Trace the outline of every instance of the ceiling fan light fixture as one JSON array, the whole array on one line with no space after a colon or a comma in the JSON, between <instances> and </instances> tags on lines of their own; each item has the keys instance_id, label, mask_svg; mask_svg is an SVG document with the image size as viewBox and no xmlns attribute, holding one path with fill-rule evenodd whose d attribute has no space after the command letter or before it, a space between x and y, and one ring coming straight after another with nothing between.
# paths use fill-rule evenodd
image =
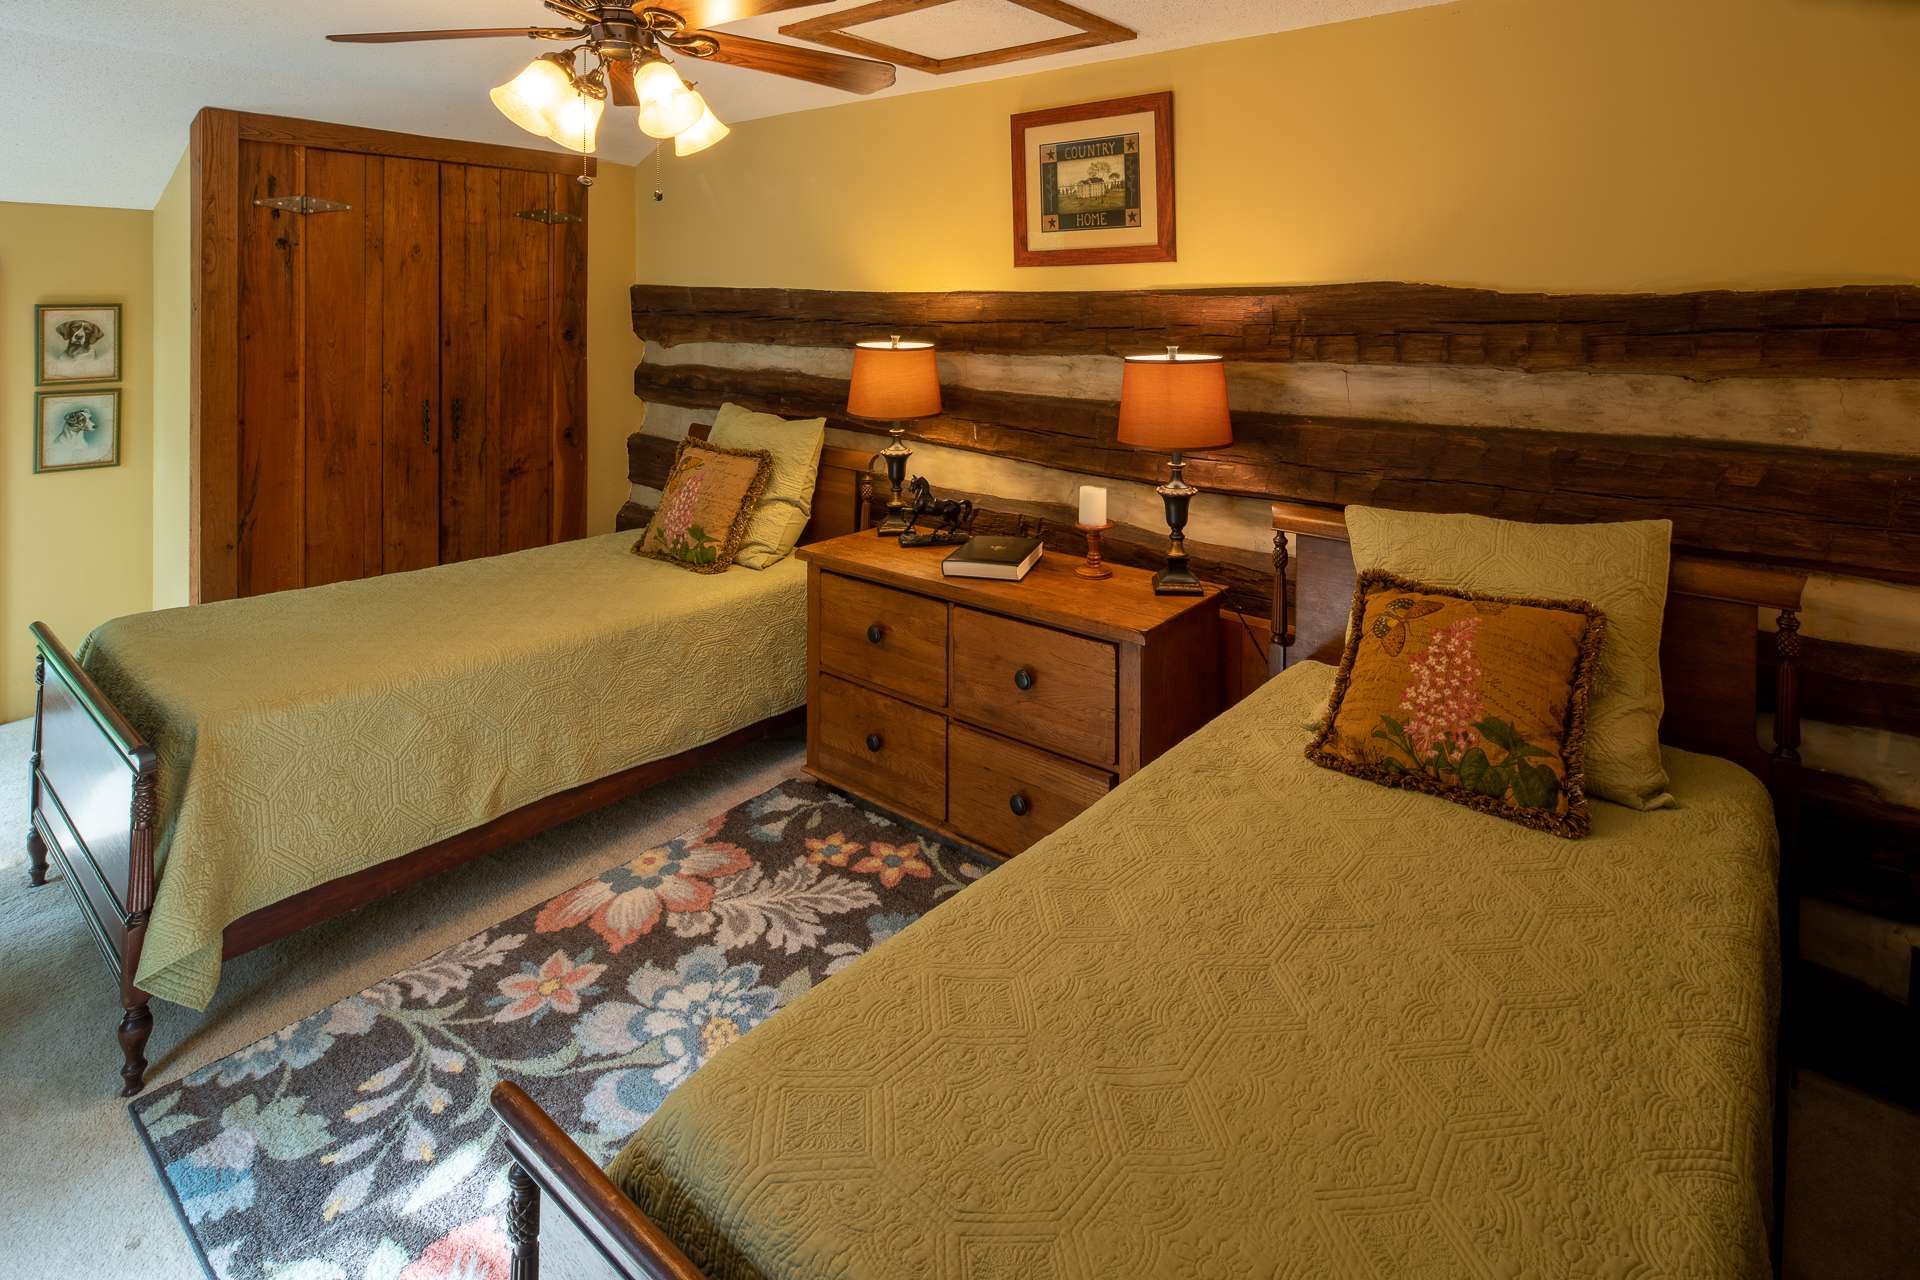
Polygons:
<instances>
[{"instance_id":1,"label":"ceiling fan light fixture","mask_svg":"<svg viewBox=\"0 0 1920 1280\"><path fill-rule=\"evenodd\" d=\"M681 157L692 155L708 149L722 140L730 133L730 129L715 115L710 106L703 103L704 110L698 121L675 137L675 155Z\"/></svg>"},{"instance_id":2,"label":"ceiling fan light fixture","mask_svg":"<svg viewBox=\"0 0 1920 1280\"><path fill-rule=\"evenodd\" d=\"M496 108L517 126L539 136L550 136L555 110L577 95L571 74L549 55L534 60L510 81L491 90L489 95Z\"/></svg>"}]
</instances>

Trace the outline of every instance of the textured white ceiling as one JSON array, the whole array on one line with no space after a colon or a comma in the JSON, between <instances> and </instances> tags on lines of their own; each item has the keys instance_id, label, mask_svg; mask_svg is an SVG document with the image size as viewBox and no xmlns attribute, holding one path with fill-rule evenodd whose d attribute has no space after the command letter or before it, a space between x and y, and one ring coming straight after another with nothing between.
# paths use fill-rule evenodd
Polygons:
<instances>
[{"instance_id":1,"label":"textured white ceiling","mask_svg":"<svg viewBox=\"0 0 1920 1280\"><path fill-rule=\"evenodd\" d=\"M188 125L199 107L212 105L483 141L529 145L533 142L494 111L484 90L512 76L541 46L514 39L389 46L335 45L322 39L328 32L533 24L555 21L535 0L0 0L0 43L6 73L0 80L0 200L151 208L186 147ZM1083 7L1139 31L1135 41L973 72L935 77L901 67L893 95L1338 21L1446 2L1442 0L1079 0ZM940 57L1055 34L1053 23L994 0L960 0L929 12L863 28L863 33ZM788 79L722 66L695 63L701 89L729 123L850 101L850 95ZM814 7L734 23L724 29L778 40L781 23L854 6L862 0L832 0ZM602 154L615 161L638 162L651 146L626 121L608 118Z\"/></svg>"}]
</instances>

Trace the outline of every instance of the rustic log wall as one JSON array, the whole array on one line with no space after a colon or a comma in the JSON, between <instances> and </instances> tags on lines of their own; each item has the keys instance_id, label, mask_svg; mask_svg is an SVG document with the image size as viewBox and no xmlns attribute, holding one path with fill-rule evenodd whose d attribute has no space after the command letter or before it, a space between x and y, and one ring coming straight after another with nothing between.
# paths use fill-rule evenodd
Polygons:
<instances>
[{"instance_id":1,"label":"rustic log wall","mask_svg":"<svg viewBox=\"0 0 1920 1280\"><path fill-rule=\"evenodd\" d=\"M1228 586L1235 607L1257 615L1268 583L1266 499L1375 504L1533 520L1672 518L1677 545L1697 552L1792 563L1846 573L1809 598L1803 702L1812 720L1807 758L1882 785L1885 797L1839 785L1821 811L1838 850L1855 821L1888 833L1886 795L1912 802L1920 789L1896 762L1920 747L1920 590L1907 588L1855 608L1863 577L1920 584L1920 289L1901 287L1566 297L1378 284L1166 292L905 294L635 287L634 330L650 343L633 385L650 410L634 449L635 515L650 506L676 440L726 400L789 416L825 416L835 444L878 448L877 426L844 416L851 343L896 332L940 345L945 414L908 425L914 471L981 504L989 529L1025 522L1061 553L1080 553L1070 501L1079 482L1108 483L1116 522L1108 553L1127 562L1152 563L1163 532L1151 486L1164 477L1164 459L1115 443L1120 356L1169 343L1226 354L1237 442L1192 458L1188 476L1203 488L1189 533L1202 572ZM1883 887L1920 881L1920 859L1889 858L1881 841L1869 881ZM1911 920L1917 899L1884 892L1881 910ZM1864 630L1845 615L1872 613Z\"/></svg>"}]
</instances>

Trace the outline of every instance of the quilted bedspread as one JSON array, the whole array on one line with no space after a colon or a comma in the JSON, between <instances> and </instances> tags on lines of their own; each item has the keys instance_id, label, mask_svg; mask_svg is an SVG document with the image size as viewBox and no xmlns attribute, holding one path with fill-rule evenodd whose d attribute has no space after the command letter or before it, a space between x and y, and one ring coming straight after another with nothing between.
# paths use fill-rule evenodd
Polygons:
<instances>
[{"instance_id":1,"label":"quilted bedspread","mask_svg":"<svg viewBox=\"0 0 1920 1280\"><path fill-rule=\"evenodd\" d=\"M771 1018L674 1092L611 1166L614 1179L714 1277L1499 1277L1764 1276L1772 1036L1776 1013L1775 838L1768 795L1745 770L1708 756L1666 752L1677 808L1646 813L1597 802L1591 838L1572 841L1314 767L1301 755L1333 670L1313 663L1286 672L1045 841Z\"/></svg>"},{"instance_id":2,"label":"quilted bedspread","mask_svg":"<svg viewBox=\"0 0 1920 1280\"><path fill-rule=\"evenodd\" d=\"M80 662L154 747L160 760L160 878L137 978L143 990L202 1009L218 985L223 927L256 909L458 833L545 796L696 746L805 702L805 567L794 562L705 576L630 554L631 531L413 572L120 618L98 627L81 649Z\"/></svg>"}]
</instances>

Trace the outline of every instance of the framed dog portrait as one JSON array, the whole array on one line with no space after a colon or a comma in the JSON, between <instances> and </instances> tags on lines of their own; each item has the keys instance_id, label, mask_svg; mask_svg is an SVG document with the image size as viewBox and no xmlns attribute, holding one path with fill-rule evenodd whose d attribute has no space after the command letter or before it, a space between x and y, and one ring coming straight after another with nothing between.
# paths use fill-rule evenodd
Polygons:
<instances>
[{"instance_id":1,"label":"framed dog portrait","mask_svg":"<svg viewBox=\"0 0 1920 1280\"><path fill-rule=\"evenodd\" d=\"M38 473L115 466L120 462L119 420L120 392L117 388L85 391L38 392L36 398L34 471Z\"/></svg>"},{"instance_id":2,"label":"framed dog portrait","mask_svg":"<svg viewBox=\"0 0 1920 1280\"><path fill-rule=\"evenodd\" d=\"M1013 115L1011 122L1013 191L1014 259L1015 267L1170 261L1176 260L1173 107L1171 91Z\"/></svg>"},{"instance_id":3,"label":"framed dog portrait","mask_svg":"<svg viewBox=\"0 0 1920 1280\"><path fill-rule=\"evenodd\" d=\"M66 383L118 381L122 375L121 307L117 304L83 305L42 304L36 307L36 327L38 359L38 382L42 385Z\"/></svg>"}]
</instances>

